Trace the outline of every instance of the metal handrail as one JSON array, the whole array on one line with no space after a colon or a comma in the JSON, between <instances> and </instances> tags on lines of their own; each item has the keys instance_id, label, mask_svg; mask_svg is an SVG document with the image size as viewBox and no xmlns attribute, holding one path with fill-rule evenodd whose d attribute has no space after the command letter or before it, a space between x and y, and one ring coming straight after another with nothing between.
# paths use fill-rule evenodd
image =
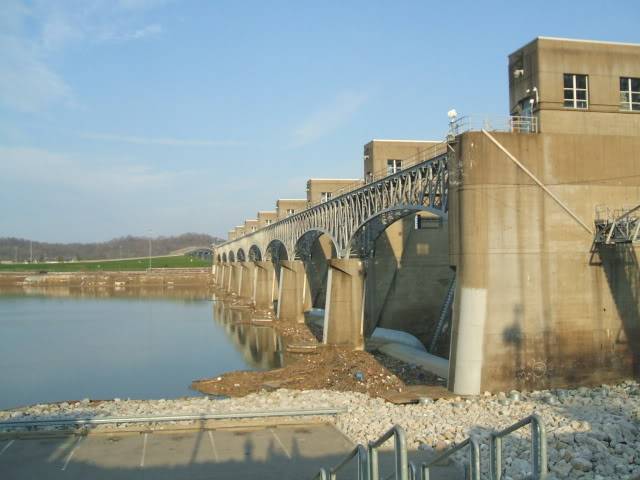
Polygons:
<instances>
[{"instance_id":1,"label":"metal handrail","mask_svg":"<svg viewBox=\"0 0 640 480\"><path fill-rule=\"evenodd\" d=\"M406 437L403 429L399 426L395 425L378 439L368 444L369 456L369 476L370 480L379 480L379 468L378 451L379 447L392 437L394 437L395 461L395 473L396 479L403 480L409 480L409 472L406 442Z\"/></svg>"},{"instance_id":2,"label":"metal handrail","mask_svg":"<svg viewBox=\"0 0 640 480\"><path fill-rule=\"evenodd\" d=\"M369 480L368 464L367 451L363 445L358 444L340 463L329 470L329 480L336 480L338 472L349 463L352 458L357 457L357 466L358 470L357 475L358 480ZM314 479L326 480L327 473L325 469L321 469Z\"/></svg>"},{"instance_id":3,"label":"metal handrail","mask_svg":"<svg viewBox=\"0 0 640 480\"><path fill-rule=\"evenodd\" d=\"M492 480L501 480L503 475L502 464L502 438L519 429L527 425L531 424L531 441L533 472L532 480L544 480L547 476L547 441L545 428L541 418L536 413L525 418L501 431L492 433L490 438L491 470L491 476Z\"/></svg>"},{"instance_id":4,"label":"metal handrail","mask_svg":"<svg viewBox=\"0 0 640 480\"><path fill-rule=\"evenodd\" d=\"M421 470L422 480L430 480L430 475L429 468L448 458L460 450L468 446L469 446L469 461L467 473L470 480L480 480L481 471L480 466L480 450L478 440L472 437L469 437L454 447L444 452L429 462L423 463Z\"/></svg>"}]
</instances>

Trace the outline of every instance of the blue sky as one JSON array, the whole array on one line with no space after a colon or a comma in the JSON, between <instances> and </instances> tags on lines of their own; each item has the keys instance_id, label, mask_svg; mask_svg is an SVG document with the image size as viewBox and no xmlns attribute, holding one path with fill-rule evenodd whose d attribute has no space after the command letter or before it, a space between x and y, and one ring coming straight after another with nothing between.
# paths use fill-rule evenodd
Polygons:
<instances>
[{"instance_id":1,"label":"blue sky","mask_svg":"<svg viewBox=\"0 0 640 480\"><path fill-rule=\"evenodd\" d=\"M637 1L509 2L256 1L68 0L28 1L2 0L0 4L0 236L16 236L45 241L100 241L127 234L169 235L192 231L221 235L259 210L273 209L276 198L303 198L307 177L362 177L362 145L372 138L442 139L447 127L446 112L453 107L463 114L500 114L508 111L507 55L536 36L555 36L640 43L640 5Z\"/></svg>"}]
</instances>

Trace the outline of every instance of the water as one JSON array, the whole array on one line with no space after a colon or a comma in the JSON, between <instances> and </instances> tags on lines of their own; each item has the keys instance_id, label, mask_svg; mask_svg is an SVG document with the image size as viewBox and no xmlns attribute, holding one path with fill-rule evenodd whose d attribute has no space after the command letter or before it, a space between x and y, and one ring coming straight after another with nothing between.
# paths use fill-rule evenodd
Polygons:
<instances>
[{"instance_id":1,"label":"water","mask_svg":"<svg viewBox=\"0 0 640 480\"><path fill-rule=\"evenodd\" d=\"M232 324L242 312L225 308L221 303L212 301L210 296L173 293L174 298L159 296L119 296L111 292L102 297L69 294L69 290L61 290L56 297L49 292L32 294L0 292L0 410L34 403L84 399L137 398L168 398L198 394L189 389L190 381L240 369L268 369L282 366L281 341L271 328Z\"/></svg>"}]
</instances>

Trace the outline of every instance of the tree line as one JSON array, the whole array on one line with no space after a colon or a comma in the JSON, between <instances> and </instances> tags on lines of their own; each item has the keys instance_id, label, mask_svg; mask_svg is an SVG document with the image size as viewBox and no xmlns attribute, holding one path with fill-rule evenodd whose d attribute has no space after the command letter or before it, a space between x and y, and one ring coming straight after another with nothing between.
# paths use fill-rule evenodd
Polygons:
<instances>
[{"instance_id":1,"label":"tree line","mask_svg":"<svg viewBox=\"0 0 640 480\"><path fill-rule=\"evenodd\" d=\"M33 261L62 260L66 261L77 260L89 260L143 257L149 254L149 237L126 236L113 239L105 242L85 243L51 243L34 241L27 239L8 237L0 237L0 260L24 262L33 259ZM221 243L225 240L207 234L193 233L186 233L178 236L160 236L151 239L152 256L167 255L177 250L194 246L209 246L213 244Z\"/></svg>"}]
</instances>

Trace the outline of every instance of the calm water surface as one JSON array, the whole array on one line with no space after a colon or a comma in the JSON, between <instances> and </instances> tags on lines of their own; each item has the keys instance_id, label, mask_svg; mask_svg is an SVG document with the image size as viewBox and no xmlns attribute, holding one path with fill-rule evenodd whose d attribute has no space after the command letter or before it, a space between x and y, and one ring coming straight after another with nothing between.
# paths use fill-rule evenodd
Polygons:
<instances>
[{"instance_id":1,"label":"calm water surface","mask_svg":"<svg viewBox=\"0 0 640 480\"><path fill-rule=\"evenodd\" d=\"M110 295L104 297L59 295L0 292L0 410L35 403L90 398L94 399L125 398L167 398L198 394L188 389L192 380L240 369L267 369L281 366L281 341L270 327L238 326L231 323L240 312L228 309L209 298L122 297Z\"/></svg>"}]
</instances>

